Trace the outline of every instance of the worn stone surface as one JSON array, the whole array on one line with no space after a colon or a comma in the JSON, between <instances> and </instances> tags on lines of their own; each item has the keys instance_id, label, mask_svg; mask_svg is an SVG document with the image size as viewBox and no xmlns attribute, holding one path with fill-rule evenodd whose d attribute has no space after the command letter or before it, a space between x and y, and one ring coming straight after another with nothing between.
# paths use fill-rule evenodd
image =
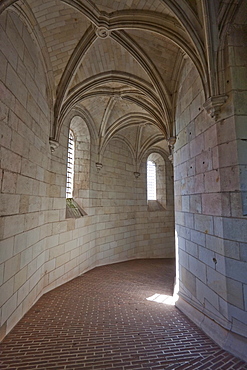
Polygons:
<instances>
[{"instance_id":1,"label":"worn stone surface","mask_svg":"<svg viewBox=\"0 0 247 370\"><path fill-rule=\"evenodd\" d=\"M191 166L195 165L195 172L190 171L187 180L181 174L181 165L175 165L175 182L182 182L182 187L175 186L175 204L182 197L182 212L176 212L176 229L178 233L178 245L181 264L183 268L179 277L179 287L183 297L197 309L201 306L201 310L215 319L226 327L233 325L233 331L244 336L246 319L245 314L245 298L244 294L246 282L246 266L240 255L240 246L239 242L243 242L246 248L246 221L243 216L243 210L239 193L240 188L237 150L237 146L235 126L235 118L232 116L215 123L208 118L204 117L209 123L205 123L206 130L197 133L192 140L183 141L183 145L190 148ZM197 132L191 127L197 123L184 120L184 125L181 129L181 134L188 129L192 132ZM186 231L182 228L184 221L191 213L194 221ZM191 79L191 73L187 73L190 67L193 72L193 66L188 62L188 67L184 69L182 80ZM180 144L175 144L175 156L181 157L180 152L184 148ZM200 171L203 175L200 187L194 185ZM180 304L178 306L190 315L190 311L186 305ZM225 301L225 311L221 311L220 296ZM182 240L184 238L188 248L184 250ZM239 323L234 325L235 320L242 323L242 328ZM177 115L181 115L178 104ZM191 106L183 109L193 109L192 103Z\"/></svg>"},{"instance_id":2,"label":"worn stone surface","mask_svg":"<svg viewBox=\"0 0 247 370\"><path fill-rule=\"evenodd\" d=\"M0 7L0 164L0 223L1 339L44 293L99 265L139 258L172 258L177 254L178 288L184 303L180 305L186 310L192 307L204 318L217 342L223 330L229 330L229 344L233 336L246 337L246 206L247 202L246 107L246 2L220 1L218 7L198 1L174 2L119 1L69 2L38 0L17 1L2 0ZM79 218L66 218L66 178L69 128L75 133L75 157L73 199L86 215ZM157 194L156 207L148 207L147 196L146 162L149 157L156 163Z\"/></svg>"}]
</instances>

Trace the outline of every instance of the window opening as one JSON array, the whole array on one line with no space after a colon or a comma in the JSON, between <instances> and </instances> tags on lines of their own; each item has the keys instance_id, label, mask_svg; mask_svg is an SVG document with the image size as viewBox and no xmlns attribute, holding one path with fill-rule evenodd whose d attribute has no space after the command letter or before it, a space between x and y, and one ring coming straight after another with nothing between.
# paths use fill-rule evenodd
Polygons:
<instances>
[{"instance_id":1,"label":"window opening","mask_svg":"<svg viewBox=\"0 0 247 370\"><path fill-rule=\"evenodd\" d=\"M74 135L72 130L69 130L68 150L67 167L67 172L66 191L66 198L72 198L73 191L74 175L74 158L75 144Z\"/></svg>"},{"instance_id":2,"label":"window opening","mask_svg":"<svg viewBox=\"0 0 247 370\"><path fill-rule=\"evenodd\" d=\"M156 166L155 162L151 161L147 161L147 200L156 200Z\"/></svg>"}]
</instances>

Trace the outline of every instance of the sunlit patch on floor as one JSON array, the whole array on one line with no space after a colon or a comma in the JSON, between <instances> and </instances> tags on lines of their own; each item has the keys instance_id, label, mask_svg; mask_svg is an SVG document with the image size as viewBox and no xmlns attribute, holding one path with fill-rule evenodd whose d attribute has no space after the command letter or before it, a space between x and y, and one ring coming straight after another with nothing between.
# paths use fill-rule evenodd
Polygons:
<instances>
[{"instance_id":1,"label":"sunlit patch on floor","mask_svg":"<svg viewBox=\"0 0 247 370\"><path fill-rule=\"evenodd\" d=\"M147 300L152 301L159 303L161 303L169 305L175 305L176 300L177 302L178 296L176 295L171 296L155 293L153 296L146 298Z\"/></svg>"}]
</instances>

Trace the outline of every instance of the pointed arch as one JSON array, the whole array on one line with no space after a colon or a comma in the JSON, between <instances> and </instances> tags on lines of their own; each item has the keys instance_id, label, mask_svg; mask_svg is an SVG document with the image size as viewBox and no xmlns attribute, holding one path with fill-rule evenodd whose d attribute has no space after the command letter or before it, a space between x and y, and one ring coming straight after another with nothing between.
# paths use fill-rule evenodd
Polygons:
<instances>
[{"instance_id":1,"label":"pointed arch","mask_svg":"<svg viewBox=\"0 0 247 370\"><path fill-rule=\"evenodd\" d=\"M55 104L54 109L54 124L53 133L55 137L56 126L55 128L57 119L58 119L62 104L65 98L68 91L69 86L76 73L81 61L88 49L96 39L95 33L92 27L89 27L78 43L71 56L66 66L59 83L57 90L57 95Z\"/></svg>"},{"instance_id":2,"label":"pointed arch","mask_svg":"<svg viewBox=\"0 0 247 370\"><path fill-rule=\"evenodd\" d=\"M103 152L105 147L111 138L116 135L116 133L125 128L130 126L131 125L139 125L146 122L151 122L150 118L148 115L137 113L136 114L130 113L122 117L117 120L106 130L105 135L101 143L99 150L101 152L102 150Z\"/></svg>"},{"instance_id":3,"label":"pointed arch","mask_svg":"<svg viewBox=\"0 0 247 370\"><path fill-rule=\"evenodd\" d=\"M101 153L101 159L104 155L104 153L106 149L108 144L109 144L111 140L115 140L115 139L120 141L124 143L128 148L131 154L132 159L132 163L134 166L135 162L135 151L133 147L129 141L128 139L123 136L119 134L115 134L114 137L110 137L108 141L105 144Z\"/></svg>"},{"instance_id":4,"label":"pointed arch","mask_svg":"<svg viewBox=\"0 0 247 370\"><path fill-rule=\"evenodd\" d=\"M43 66L45 81L46 79L46 90L49 109L51 123L53 120L53 107L55 96L55 88L53 72L52 67L47 48L42 32L36 20L30 7L27 2L20 4L22 5L16 4L12 1L13 5L9 6L9 10L10 10L16 13L23 23L27 28L31 36L37 47L41 62ZM49 131L52 132L52 126Z\"/></svg>"},{"instance_id":5,"label":"pointed arch","mask_svg":"<svg viewBox=\"0 0 247 370\"><path fill-rule=\"evenodd\" d=\"M80 101L81 101L84 95L95 88L97 88L102 85L106 84L110 82L120 82L126 85L133 87L137 89L142 93L148 96L152 100L159 103L157 95L153 89L153 86L146 81L135 76L131 74L120 72L105 72L95 76L91 77L85 81L78 85L73 88L68 95L67 99L62 106L60 115L58 118L56 131L60 132L59 131L63 120L69 111L71 109ZM162 124L162 129L166 137L167 135L166 125Z\"/></svg>"},{"instance_id":6,"label":"pointed arch","mask_svg":"<svg viewBox=\"0 0 247 370\"><path fill-rule=\"evenodd\" d=\"M95 123L92 117L88 111L84 108L83 109L80 107L76 106L68 112L68 113L64 118L60 126L59 125L59 129L56 133L56 140L59 141L60 132L63 124L67 124L66 125L68 128L71 121L75 116L79 116L80 117L84 120L87 125L90 134L91 140L95 143L99 142L98 141L98 136L95 126L96 128Z\"/></svg>"},{"instance_id":7,"label":"pointed arch","mask_svg":"<svg viewBox=\"0 0 247 370\"><path fill-rule=\"evenodd\" d=\"M158 95L161 102L163 108L164 118L165 123L168 135L168 137L171 129L171 104L170 95L165 86L159 73L154 64L142 49L138 46L134 40L123 31L115 31L111 33L111 37L124 47L138 62L143 69L144 69L152 83Z\"/></svg>"}]
</instances>

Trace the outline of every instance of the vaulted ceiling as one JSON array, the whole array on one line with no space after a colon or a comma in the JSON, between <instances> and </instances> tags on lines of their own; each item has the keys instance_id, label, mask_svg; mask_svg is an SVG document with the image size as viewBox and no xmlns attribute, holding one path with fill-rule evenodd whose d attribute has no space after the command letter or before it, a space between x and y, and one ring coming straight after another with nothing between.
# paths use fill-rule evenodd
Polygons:
<instances>
[{"instance_id":1,"label":"vaulted ceiling","mask_svg":"<svg viewBox=\"0 0 247 370\"><path fill-rule=\"evenodd\" d=\"M215 63L207 47L210 34L210 24L215 25L215 18L207 22L207 15L212 14L212 10L205 0L76 0L1 0L0 12L9 6L24 18L39 45L46 70L52 117L51 137L59 142L59 131L65 117L71 110L83 112L84 116L89 118L98 134L99 152L114 135L121 136L138 155L152 146L158 145L168 152L168 142L174 135L174 116L178 76L185 57L189 57L195 65L201 78L206 98L217 92L210 77ZM236 2L229 0L227 1L214 1L214 13L217 17L218 30L223 32L222 18L226 25L225 15L235 11Z\"/></svg>"}]
</instances>

